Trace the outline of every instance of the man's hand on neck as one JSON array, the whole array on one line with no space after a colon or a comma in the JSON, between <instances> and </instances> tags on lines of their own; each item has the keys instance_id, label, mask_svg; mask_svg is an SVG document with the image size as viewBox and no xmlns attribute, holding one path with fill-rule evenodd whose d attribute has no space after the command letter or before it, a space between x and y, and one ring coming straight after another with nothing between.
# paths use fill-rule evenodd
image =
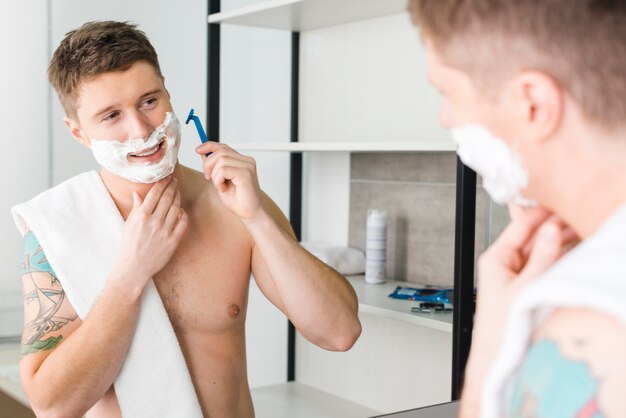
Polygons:
<instances>
[{"instance_id":1,"label":"man's hand on neck","mask_svg":"<svg viewBox=\"0 0 626 418\"><path fill-rule=\"evenodd\" d=\"M101 178L122 216L125 221L128 217L133 207L133 199L132 195L135 191L139 193L143 199L144 199L155 183L140 183L132 182L126 179L116 175L101 167L100 174ZM179 189L182 195L184 192L182 178L184 177L180 165L177 164L172 174L168 177L172 176L179 181Z\"/></svg>"}]
</instances>

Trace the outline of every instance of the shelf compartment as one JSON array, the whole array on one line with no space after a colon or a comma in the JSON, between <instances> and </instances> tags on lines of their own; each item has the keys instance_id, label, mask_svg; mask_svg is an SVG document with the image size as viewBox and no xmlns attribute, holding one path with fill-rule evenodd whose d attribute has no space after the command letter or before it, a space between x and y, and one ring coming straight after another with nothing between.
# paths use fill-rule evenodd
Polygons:
<instances>
[{"instance_id":1,"label":"shelf compartment","mask_svg":"<svg viewBox=\"0 0 626 418\"><path fill-rule=\"evenodd\" d=\"M401 152L405 151L418 152L435 152L456 151L456 145L450 140L438 140L434 141L388 142L279 142L257 143L225 142L234 149L240 151L275 151L298 152Z\"/></svg>"},{"instance_id":2,"label":"shelf compartment","mask_svg":"<svg viewBox=\"0 0 626 418\"><path fill-rule=\"evenodd\" d=\"M381 284L367 284L363 275L346 276L356 293L359 301L359 308L360 312L381 316L431 328L450 333L452 332L453 315L452 312L435 312L423 313L411 312L411 307L419 305L419 302L389 298L388 295L394 291L397 286L412 287L420 287L421 285L415 283L391 280Z\"/></svg>"},{"instance_id":3,"label":"shelf compartment","mask_svg":"<svg viewBox=\"0 0 626 418\"><path fill-rule=\"evenodd\" d=\"M272 0L232 10L211 14L208 18L208 23L228 24L286 30L298 32L343 24L405 12L407 8L407 0Z\"/></svg>"}]
</instances>

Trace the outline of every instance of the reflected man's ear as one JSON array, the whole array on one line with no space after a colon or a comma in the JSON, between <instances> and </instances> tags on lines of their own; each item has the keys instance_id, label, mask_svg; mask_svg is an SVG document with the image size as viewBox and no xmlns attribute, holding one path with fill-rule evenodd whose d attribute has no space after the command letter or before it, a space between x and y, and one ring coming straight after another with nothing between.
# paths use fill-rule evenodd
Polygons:
<instances>
[{"instance_id":1,"label":"reflected man's ear","mask_svg":"<svg viewBox=\"0 0 626 418\"><path fill-rule=\"evenodd\" d=\"M66 116L64 119L64 122L70 133L75 139L85 147L90 148L90 141L83 133L78 122L71 118Z\"/></svg>"},{"instance_id":2,"label":"reflected man's ear","mask_svg":"<svg viewBox=\"0 0 626 418\"><path fill-rule=\"evenodd\" d=\"M524 125L523 130L528 138L538 143L551 137L561 124L564 116L564 110L565 94L562 88L553 78L543 72L528 70L517 76L514 86L520 107L523 111L521 115L523 119L522 121Z\"/></svg>"}]
</instances>

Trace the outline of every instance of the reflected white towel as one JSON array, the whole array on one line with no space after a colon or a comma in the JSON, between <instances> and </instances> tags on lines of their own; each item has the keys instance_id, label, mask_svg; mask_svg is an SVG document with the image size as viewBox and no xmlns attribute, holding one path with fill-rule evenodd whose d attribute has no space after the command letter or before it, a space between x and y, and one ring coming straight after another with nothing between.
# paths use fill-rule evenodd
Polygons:
<instances>
[{"instance_id":1,"label":"reflected white towel","mask_svg":"<svg viewBox=\"0 0 626 418\"><path fill-rule=\"evenodd\" d=\"M626 290L626 265L623 260L626 253L626 204L618 210L593 234L587 238L519 292L511 305L507 318L507 324L500 347L482 387L480 418L497 418L506 415L506 408L510 403L516 376L520 366L526 357L529 344L535 332L552 313L554 309L563 308L586 309L607 315L626 325L626 306L623 301Z\"/></svg>"},{"instance_id":2,"label":"reflected white towel","mask_svg":"<svg viewBox=\"0 0 626 418\"><path fill-rule=\"evenodd\" d=\"M84 320L94 302L102 290L117 258L124 221L97 172L91 171L77 176L57 186L42 193L30 201L13 207L12 211L17 227L23 235L29 228L36 234L69 299L80 318ZM137 327L124 363L114 385L123 416L136 418L145 417L203 417L179 344L154 283L150 281L145 290Z\"/></svg>"},{"instance_id":3,"label":"reflected white towel","mask_svg":"<svg viewBox=\"0 0 626 418\"><path fill-rule=\"evenodd\" d=\"M317 242L304 241L300 243L304 248L325 263L343 275L353 275L365 273L365 256L362 250L351 247L343 247L333 246Z\"/></svg>"}]
</instances>

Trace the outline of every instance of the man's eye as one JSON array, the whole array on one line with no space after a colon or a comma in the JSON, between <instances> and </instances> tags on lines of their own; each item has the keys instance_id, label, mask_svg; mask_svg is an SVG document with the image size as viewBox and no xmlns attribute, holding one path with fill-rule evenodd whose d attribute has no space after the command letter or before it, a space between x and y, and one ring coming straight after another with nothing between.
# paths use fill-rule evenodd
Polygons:
<instances>
[{"instance_id":1,"label":"man's eye","mask_svg":"<svg viewBox=\"0 0 626 418\"><path fill-rule=\"evenodd\" d=\"M110 113L103 118L103 121L111 121L117 118L120 114L120 112L116 111Z\"/></svg>"},{"instance_id":2,"label":"man's eye","mask_svg":"<svg viewBox=\"0 0 626 418\"><path fill-rule=\"evenodd\" d=\"M150 107L157 103L157 99L155 98L152 98L148 99L143 102L144 106Z\"/></svg>"}]
</instances>

